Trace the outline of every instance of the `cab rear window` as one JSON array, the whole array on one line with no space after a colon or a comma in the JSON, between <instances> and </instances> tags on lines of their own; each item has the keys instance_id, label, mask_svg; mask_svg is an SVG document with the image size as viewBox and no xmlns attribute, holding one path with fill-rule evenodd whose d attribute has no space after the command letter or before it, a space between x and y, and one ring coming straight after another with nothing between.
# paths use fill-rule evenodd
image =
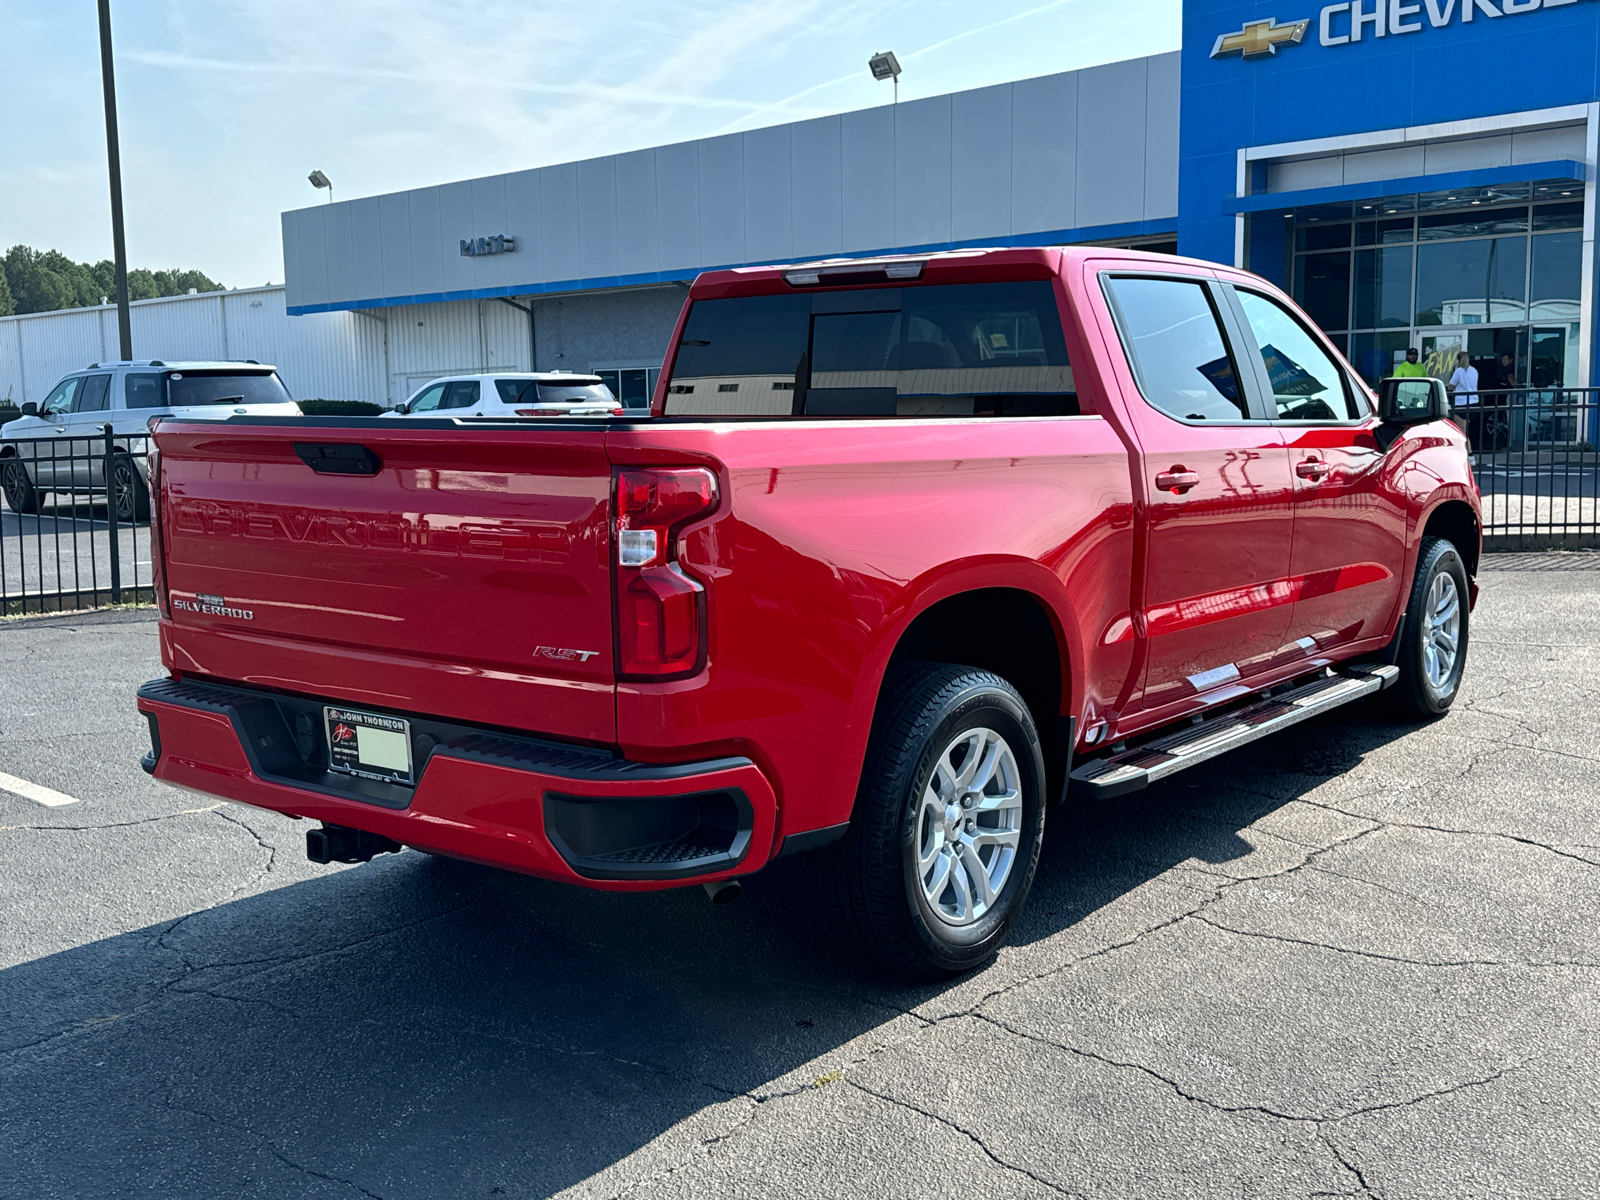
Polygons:
<instances>
[{"instance_id":1,"label":"cab rear window","mask_svg":"<svg viewBox=\"0 0 1600 1200\"><path fill-rule=\"evenodd\" d=\"M668 383L664 410L667 415L874 417L1073 415L1080 411L1052 284L1046 281L864 289L699 301L691 308Z\"/></svg>"}]
</instances>

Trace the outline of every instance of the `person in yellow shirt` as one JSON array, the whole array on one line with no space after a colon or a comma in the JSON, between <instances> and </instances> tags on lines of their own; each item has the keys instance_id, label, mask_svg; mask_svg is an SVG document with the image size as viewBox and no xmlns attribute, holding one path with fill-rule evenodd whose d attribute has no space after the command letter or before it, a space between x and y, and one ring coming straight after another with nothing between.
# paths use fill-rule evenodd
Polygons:
<instances>
[{"instance_id":1,"label":"person in yellow shirt","mask_svg":"<svg viewBox=\"0 0 1600 1200\"><path fill-rule=\"evenodd\" d=\"M1425 377L1428 373L1426 369L1420 362L1418 348L1412 347L1407 350L1404 362L1396 366L1393 372L1393 377Z\"/></svg>"}]
</instances>

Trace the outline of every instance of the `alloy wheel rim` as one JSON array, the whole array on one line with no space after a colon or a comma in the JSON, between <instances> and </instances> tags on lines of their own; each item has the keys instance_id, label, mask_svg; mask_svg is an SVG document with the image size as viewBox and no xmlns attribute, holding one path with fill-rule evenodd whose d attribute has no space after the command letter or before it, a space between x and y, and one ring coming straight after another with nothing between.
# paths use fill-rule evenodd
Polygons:
<instances>
[{"instance_id":1,"label":"alloy wheel rim","mask_svg":"<svg viewBox=\"0 0 1600 1200\"><path fill-rule=\"evenodd\" d=\"M1445 572L1439 572L1430 583L1425 603L1422 653L1424 670L1430 685L1436 693L1444 693L1458 663L1461 626L1460 594L1453 577Z\"/></svg>"},{"instance_id":2,"label":"alloy wheel rim","mask_svg":"<svg viewBox=\"0 0 1600 1200\"><path fill-rule=\"evenodd\" d=\"M13 460L5 464L3 487L8 500L17 503L21 503L25 496L25 490L21 476L23 472L21 467Z\"/></svg>"},{"instance_id":3,"label":"alloy wheel rim","mask_svg":"<svg viewBox=\"0 0 1600 1200\"><path fill-rule=\"evenodd\" d=\"M119 467L114 470L113 477L114 498L118 519L131 519L133 512L133 486L130 471L125 467Z\"/></svg>"},{"instance_id":4,"label":"alloy wheel rim","mask_svg":"<svg viewBox=\"0 0 1600 1200\"><path fill-rule=\"evenodd\" d=\"M945 924L957 927L970 925L992 911L1011 874L1020 845L1023 811L1020 773L1015 755L1004 737L990 728L962 730L941 752L919 802L917 820L917 882L930 909Z\"/></svg>"}]
</instances>

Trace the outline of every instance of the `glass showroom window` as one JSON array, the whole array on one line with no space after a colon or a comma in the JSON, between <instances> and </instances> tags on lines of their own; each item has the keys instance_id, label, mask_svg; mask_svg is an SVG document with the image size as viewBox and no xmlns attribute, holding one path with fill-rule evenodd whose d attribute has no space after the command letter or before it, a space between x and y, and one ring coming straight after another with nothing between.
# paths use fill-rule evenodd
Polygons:
<instances>
[{"instance_id":1,"label":"glass showroom window","mask_svg":"<svg viewBox=\"0 0 1600 1200\"><path fill-rule=\"evenodd\" d=\"M625 408L645 409L649 407L659 374L659 368L621 368L617 369L602 369L593 371L611 391L614 397L620 401Z\"/></svg>"},{"instance_id":2,"label":"glass showroom window","mask_svg":"<svg viewBox=\"0 0 1600 1200\"><path fill-rule=\"evenodd\" d=\"M1576 383L1582 216L1581 186L1568 180L1468 189L1298 210L1294 215L1292 289L1297 300L1371 383L1392 371L1408 346L1436 347L1442 362L1456 343L1493 366L1497 382L1503 377L1502 352L1516 360L1511 376L1527 383L1536 374L1551 384Z\"/></svg>"}]
</instances>

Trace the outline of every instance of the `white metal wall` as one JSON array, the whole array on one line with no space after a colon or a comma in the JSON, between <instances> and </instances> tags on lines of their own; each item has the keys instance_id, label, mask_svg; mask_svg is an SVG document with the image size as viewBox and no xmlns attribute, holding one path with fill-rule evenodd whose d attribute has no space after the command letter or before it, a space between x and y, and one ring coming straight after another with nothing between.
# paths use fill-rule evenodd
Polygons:
<instances>
[{"instance_id":1,"label":"white metal wall","mask_svg":"<svg viewBox=\"0 0 1600 1200\"><path fill-rule=\"evenodd\" d=\"M385 397L384 326L364 315L348 312L289 317L285 308L283 286L139 301L129 306L135 356L168 360L239 360L251 358L276 365L295 398L360 399L383 403ZM59 378L92 362L114 360L119 352L114 305L0 318L0 399L42 401Z\"/></svg>"},{"instance_id":2,"label":"white metal wall","mask_svg":"<svg viewBox=\"0 0 1600 1200\"><path fill-rule=\"evenodd\" d=\"M1177 219L1179 54L1173 53L620 155L284 212L281 224L289 305L297 309L463 299L487 292L620 286L700 269L1039 235L1050 240L1119 236L1105 227ZM472 257L459 254L460 241L495 234L514 235L514 252Z\"/></svg>"}]
</instances>

